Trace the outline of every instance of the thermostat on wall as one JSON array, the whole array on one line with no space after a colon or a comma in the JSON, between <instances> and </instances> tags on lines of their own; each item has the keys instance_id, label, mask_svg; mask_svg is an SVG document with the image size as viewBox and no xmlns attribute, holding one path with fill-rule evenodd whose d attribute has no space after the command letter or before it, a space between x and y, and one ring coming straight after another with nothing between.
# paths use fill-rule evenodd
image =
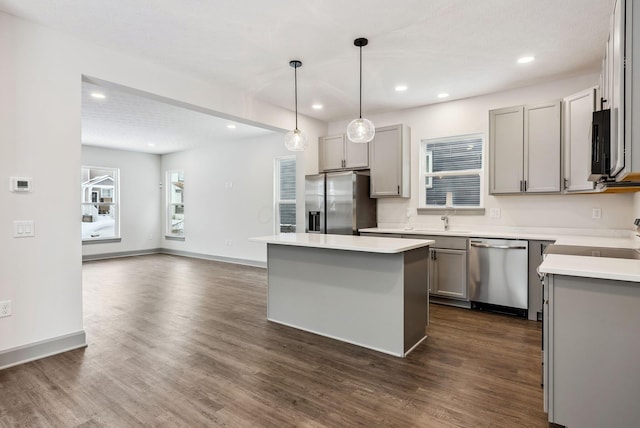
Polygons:
<instances>
[{"instance_id":1,"label":"thermostat on wall","mask_svg":"<svg viewBox=\"0 0 640 428\"><path fill-rule=\"evenodd\" d=\"M10 177L10 192L32 192L32 178L28 177Z\"/></svg>"}]
</instances>

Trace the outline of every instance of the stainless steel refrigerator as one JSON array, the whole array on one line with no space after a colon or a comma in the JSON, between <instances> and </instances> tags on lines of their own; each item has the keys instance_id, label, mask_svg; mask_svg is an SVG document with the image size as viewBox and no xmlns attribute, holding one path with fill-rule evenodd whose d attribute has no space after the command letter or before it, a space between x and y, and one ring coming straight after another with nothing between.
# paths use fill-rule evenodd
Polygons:
<instances>
[{"instance_id":1,"label":"stainless steel refrigerator","mask_svg":"<svg viewBox=\"0 0 640 428\"><path fill-rule=\"evenodd\" d=\"M309 233L320 233L350 235L357 235L360 228L377 227L377 209L376 200L370 197L370 179L368 171L346 171L342 172L323 173L315 175L309 175L305 177L305 209L306 213L305 230Z\"/></svg>"}]
</instances>

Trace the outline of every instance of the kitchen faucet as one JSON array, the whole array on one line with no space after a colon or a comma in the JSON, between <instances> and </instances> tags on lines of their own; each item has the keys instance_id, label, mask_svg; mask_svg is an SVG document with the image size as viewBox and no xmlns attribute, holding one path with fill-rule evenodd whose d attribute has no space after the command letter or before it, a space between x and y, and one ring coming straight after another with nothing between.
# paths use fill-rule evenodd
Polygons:
<instances>
[{"instance_id":1,"label":"kitchen faucet","mask_svg":"<svg viewBox=\"0 0 640 428\"><path fill-rule=\"evenodd\" d=\"M449 230L449 219L448 214L446 214L441 217L441 220L445 221L444 222L444 230L447 231Z\"/></svg>"}]
</instances>

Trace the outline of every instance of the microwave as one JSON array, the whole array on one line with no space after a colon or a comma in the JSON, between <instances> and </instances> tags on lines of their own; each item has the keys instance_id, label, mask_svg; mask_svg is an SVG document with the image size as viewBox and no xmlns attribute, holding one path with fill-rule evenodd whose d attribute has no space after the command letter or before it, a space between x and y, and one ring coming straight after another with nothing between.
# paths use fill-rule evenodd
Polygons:
<instances>
[{"instance_id":1,"label":"microwave","mask_svg":"<svg viewBox=\"0 0 640 428\"><path fill-rule=\"evenodd\" d=\"M589 181L599 181L610 178L611 166L611 109L607 109L593 112L593 116L591 134L591 167Z\"/></svg>"}]
</instances>

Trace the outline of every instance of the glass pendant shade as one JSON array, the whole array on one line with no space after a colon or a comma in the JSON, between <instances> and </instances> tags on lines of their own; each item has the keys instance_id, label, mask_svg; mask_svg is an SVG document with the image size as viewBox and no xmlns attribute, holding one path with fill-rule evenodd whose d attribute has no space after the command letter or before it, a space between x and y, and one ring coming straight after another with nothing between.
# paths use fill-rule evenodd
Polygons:
<instances>
[{"instance_id":1,"label":"glass pendant shade","mask_svg":"<svg viewBox=\"0 0 640 428\"><path fill-rule=\"evenodd\" d=\"M350 122L347 128L347 136L349 141L356 143L368 143L375 137L375 126L371 121L362 117L362 47L368 45L368 40L365 38L359 38L354 40L354 45L359 48L360 57L359 60L359 83L360 87L359 92L359 117Z\"/></svg>"},{"instance_id":2,"label":"glass pendant shade","mask_svg":"<svg viewBox=\"0 0 640 428\"><path fill-rule=\"evenodd\" d=\"M373 123L369 120L365 118L358 118L350 122L347 128L347 135L349 140L355 143L367 143L371 141L375 135L375 127Z\"/></svg>"},{"instance_id":3,"label":"glass pendant shade","mask_svg":"<svg viewBox=\"0 0 640 428\"><path fill-rule=\"evenodd\" d=\"M308 141L306 136L303 132L296 128L296 129L288 132L285 137L285 145L288 150L293 151L301 151L305 150L308 146Z\"/></svg>"},{"instance_id":4,"label":"glass pendant shade","mask_svg":"<svg viewBox=\"0 0 640 428\"><path fill-rule=\"evenodd\" d=\"M288 150L293 151L304 151L308 146L308 141L306 135L298 129L298 111L297 88L297 68L302 67L302 62L298 60L292 60L288 64L294 68L294 83L295 105L295 128L287 133L285 136L285 145Z\"/></svg>"}]
</instances>

